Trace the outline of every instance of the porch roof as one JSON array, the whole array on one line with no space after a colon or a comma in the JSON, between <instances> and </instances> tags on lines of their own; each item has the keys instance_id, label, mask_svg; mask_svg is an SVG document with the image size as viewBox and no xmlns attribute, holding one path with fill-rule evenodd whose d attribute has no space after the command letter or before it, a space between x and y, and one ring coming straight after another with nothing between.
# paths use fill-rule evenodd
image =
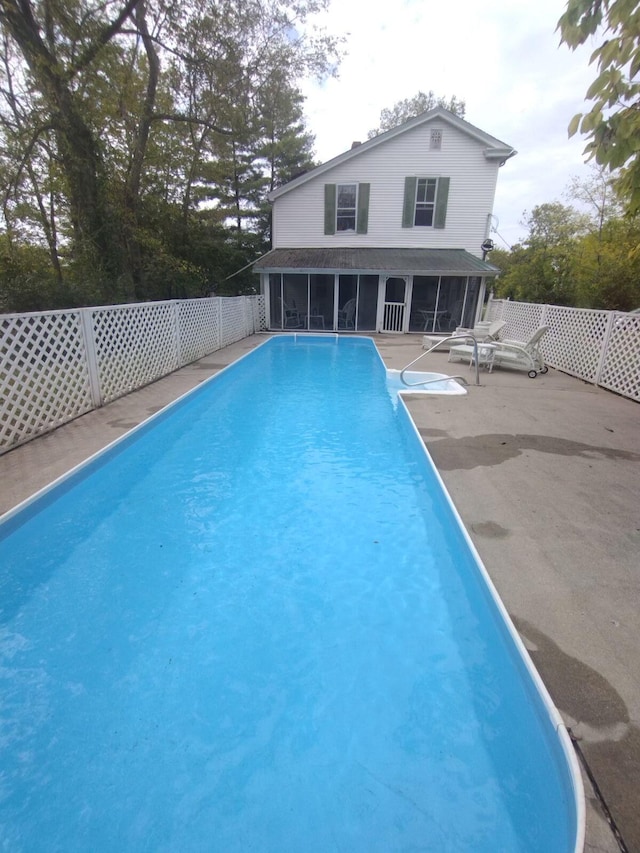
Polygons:
<instances>
[{"instance_id":1,"label":"porch roof","mask_svg":"<svg viewBox=\"0 0 640 853\"><path fill-rule=\"evenodd\" d=\"M378 248L278 248L272 250L254 263L254 272L291 272L357 273L412 275L468 275L492 276L501 272L497 267L476 257L463 249Z\"/></svg>"}]
</instances>

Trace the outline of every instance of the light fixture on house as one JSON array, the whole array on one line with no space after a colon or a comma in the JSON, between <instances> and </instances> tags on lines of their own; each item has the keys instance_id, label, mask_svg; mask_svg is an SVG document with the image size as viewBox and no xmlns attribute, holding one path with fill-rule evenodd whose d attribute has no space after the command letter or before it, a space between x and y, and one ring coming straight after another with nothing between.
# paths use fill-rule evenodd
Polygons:
<instances>
[{"instance_id":1,"label":"light fixture on house","mask_svg":"<svg viewBox=\"0 0 640 853\"><path fill-rule=\"evenodd\" d=\"M485 261L486 255L494 249L494 242L491 238L486 238L481 245L481 248L483 252L483 257L481 258Z\"/></svg>"}]
</instances>

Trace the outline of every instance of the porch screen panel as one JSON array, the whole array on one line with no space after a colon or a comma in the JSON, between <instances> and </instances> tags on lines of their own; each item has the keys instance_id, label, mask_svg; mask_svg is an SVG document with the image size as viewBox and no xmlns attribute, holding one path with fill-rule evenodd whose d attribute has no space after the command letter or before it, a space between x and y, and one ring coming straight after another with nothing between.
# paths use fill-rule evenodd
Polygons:
<instances>
[{"instance_id":1,"label":"porch screen panel","mask_svg":"<svg viewBox=\"0 0 640 853\"><path fill-rule=\"evenodd\" d=\"M356 312L353 312L353 317L349 311L349 305L351 301L357 299L358 291L358 276L355 274L343 274L339 275L338 286L338 307L337 328L343 330L348 329L355 330Z\"/></svg>"},{"instance_id":2,"label":"porch screen panel","mask_svg":"<svg viewBox=\"0 0 640 853\"><path fill-rule=\"evenodd\" d=\"M284 328L306 328L307 324L308 308L308 274L290 274L283 274L283 305L285 312Z\"/></svg>"},{"instance_id":3,"label":"porch screen panel","mask_svg":"<svg viewBox=\"0 0 640 853\"><path fill-rule=\"evenodd\" d=\"M440 294L438 304L438 309L443 309L446 313L442 315L442 323L443 331L453 331L459 326L463 325L463 311L465 308L466 285L467 281L466 277L458 276L442 276L441 281Z\"/></svg>"},{"instance_id":4,"label":"porch screen panel","mask_svg":"<svg viewBox=\"0 0 640 853\"><path fill-rule=\"evenodd\" d=\"M439 276L414 276L409 327L409 332L441 332L444 313L441 309L437 309Z\"/></svg>"},{"instance_id":5,"label":"porch screen panel","mask_svg":"<svg viewBox=\"0 0 640 853\"><path fill-rule=\"evenodd\" d=\"M274 329L283 329L283 313L281 291L282 277L280 273L270 273L269 278L270 314L269 321L269 328Z\"/></svg>"},{"instance_id":6,"label":"porch screen panel","mask_svg":"<svg viewBox=\"0 0 640 853\"><path fill-rule=\"evenodd\" d=\"M471 328L475 325L475 320L480 287L480 277L470 277L468 280L462 318L462 325L467 328Z\"/></svg>"},{"instance_id":7,"label":"porch screen panel","mask_svg":"<svg viewBox=\"0 0 640 853\"><path fill-rule=\"evenodd\" d=\"M310 309L307 327L311 330L333 329L334 297L334 274L310 274Z\"/></svg>"},{"instance_id":8,"label":"porch screen panel","mask_svg":"<svg viewBox=\"0 0 640 853\"><path fill-rule=\"evenodd\" d=\"M378 275L360 275L359 278L357 316L357 330L362 331L375 331L376 325L378 294Z\"/></svg>"}]
</instances>

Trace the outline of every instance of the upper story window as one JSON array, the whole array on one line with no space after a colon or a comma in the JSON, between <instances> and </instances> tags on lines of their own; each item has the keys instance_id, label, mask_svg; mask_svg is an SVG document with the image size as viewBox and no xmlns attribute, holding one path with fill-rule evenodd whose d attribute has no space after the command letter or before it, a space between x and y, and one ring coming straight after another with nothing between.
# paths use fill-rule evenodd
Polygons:
<instances>
[{"instance_id":1,"label":"upper story window","mask_svg":"<svg viewBox=\"0 0 640 853\"><path fill-rule=\"evenodd\" d=\"M438 150L442 148L442 130L438 129L432 129L430 136L430 148Z\"/></svg>"},{"instance_id":2,"label":"upper story window","mask_svg":"<svg viewBox=\"0 0 640 853\"><path fill-rule=\"evenodd\" d=\"M336 220L336 232L349 231L356 231L357 199L357 184L337 184L337 191Z\"/></svg>"},{"instance_id":3,"label":"upper story window","mask_svg":"<svg viewBox=\"0 0 640 853\"><path fill-rule=\"evenodd\" d=\"M419 178L417 181L414 220L414 226L432 226L434 217L437 183L437 179L429 178Z\"/></svg>"},{"instance_id":4,"label":"upper story window","mask_svg":"<svg viewBox=\"0 0 640 853\"><path fill-rule=\"evenodd\" d=\"M431 227L435 229L444 229L446 225L447 211L450 183L450 177L429 177L407 176L404 182L404 192L402 212L402 228L425 227Z\"/></svg>"},{"instance_id":5,"label":"upper story window","mask_svg":"<svg viewBox=\"0 0 640 853\"><path fill-rule=\"evenodd\" d=\"M327 236L339 233L348 234L352 233L361 234L366 234L368 230L368 216L370 192L370 184L361 182L346 184L324 184L324 232Z\"/></svg>"}]
</instances>

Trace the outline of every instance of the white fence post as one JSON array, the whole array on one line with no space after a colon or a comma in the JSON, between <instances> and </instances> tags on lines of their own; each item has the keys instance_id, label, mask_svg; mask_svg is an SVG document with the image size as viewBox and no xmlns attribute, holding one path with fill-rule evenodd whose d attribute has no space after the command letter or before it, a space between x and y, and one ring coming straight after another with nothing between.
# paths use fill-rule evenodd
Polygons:
<instances>
[{"instance_id":1,"label":"white fence post","mask_svg":"<svg viewBox=\"0 0 640 853\"><path fill-rule=\"evenodd\" d=\"M177 367L183 367L183 362L181 356L181 341L180 318L180 304L179 300L174 300L173 305L174 324L175 334L176 358Z\"/></svg>"},{"instance_id":2,"label":"white fence post","mask_svg":"<svg viewBox=\"0 0 640 853\"><path fill-rule=\"evenodd\" d=\"M600 385L600 380L602 373L609 344L610 339L614 324L614 319L615 315L612 311L607 318L607 323L604 336L602 342L601 349L596 370L594 382L596 385Z\"/></svg>"},{"instance_id":3,"label":"white fence post","mask_svg":"<svg viewBox=\"0 0 640 853\"><path fill-rule=\"evenodd\" d=\"M84 341L91 396L94 407L99 407L103 405L103 397L101 391L93 323L92 309L88 308L79 309L81 321L81 325Z\"/></svg>"}]
</instances>

